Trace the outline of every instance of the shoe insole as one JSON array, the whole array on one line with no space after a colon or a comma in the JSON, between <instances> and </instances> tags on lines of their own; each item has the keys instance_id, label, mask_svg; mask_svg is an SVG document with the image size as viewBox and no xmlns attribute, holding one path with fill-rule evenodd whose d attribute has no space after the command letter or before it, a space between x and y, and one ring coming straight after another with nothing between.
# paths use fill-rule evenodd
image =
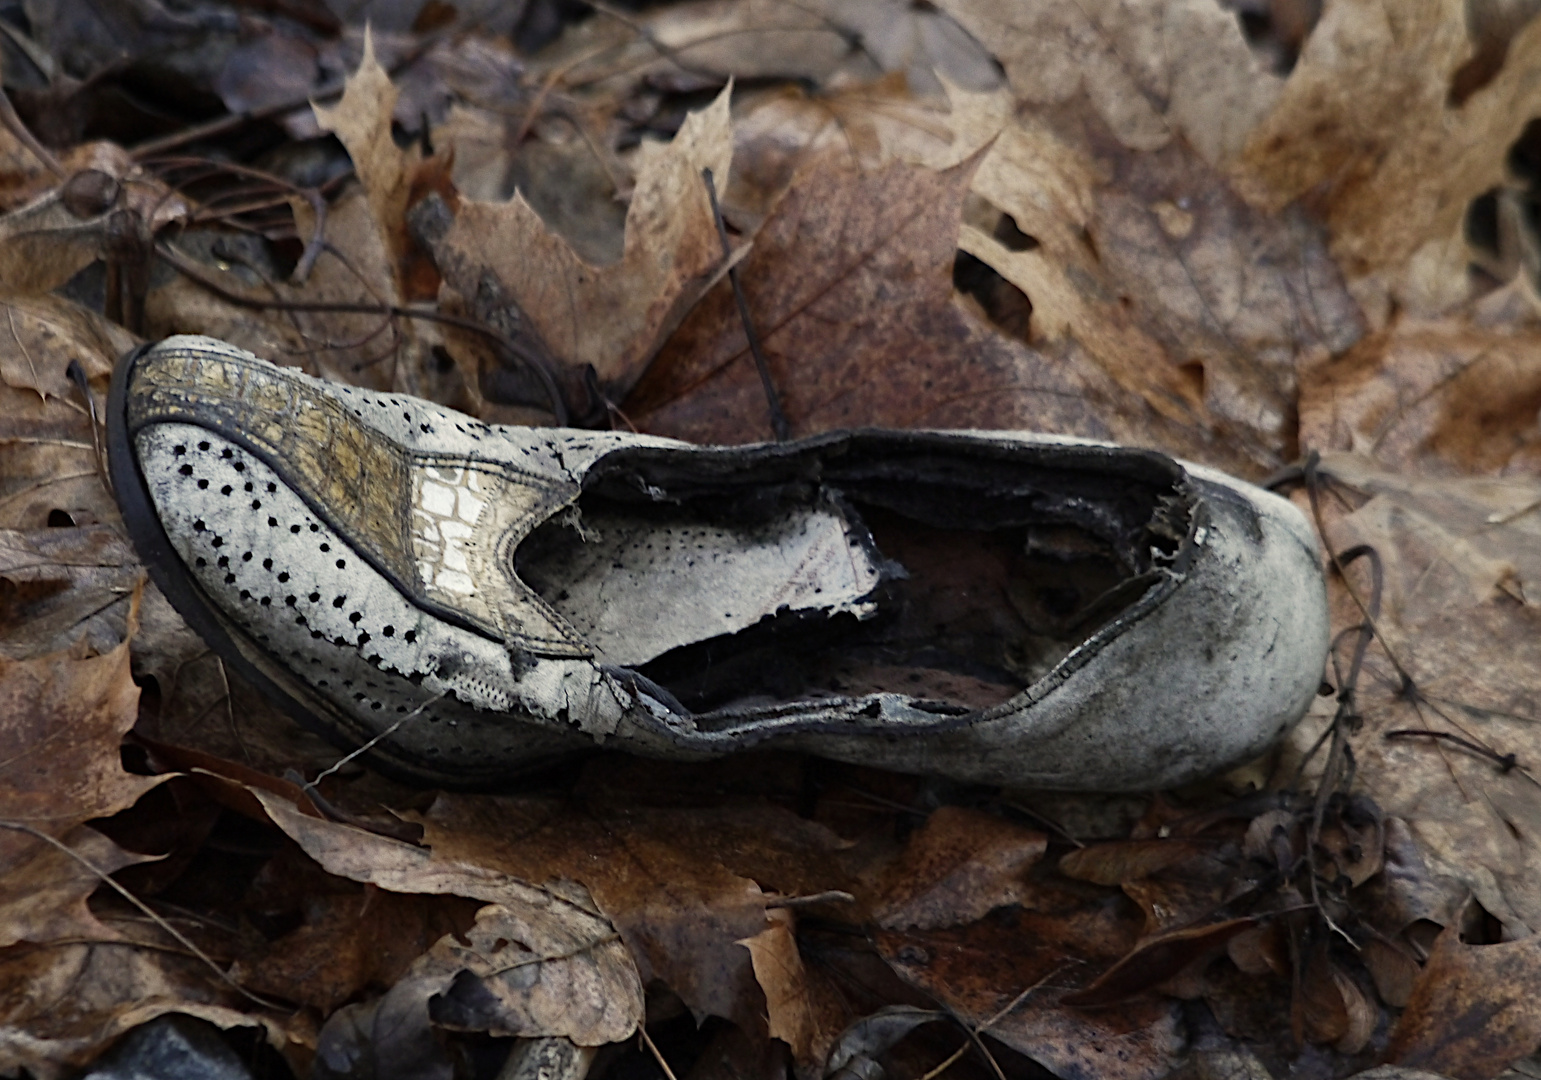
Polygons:
<instances>
[{"instance_id":1,"label":"shoe insole","mask_svg":"<svg viewBox=\"0 0 1541 1080\"><path fill-rule=\"evenodd\" d=\"M635 668L681 646L737 633L779 613L871 613L869 597L881 579L881 566L864 531L832 504L798 507L772 522L755 525L716 524L700 520L664 520L615 507L586 508L577 519L543 535L541 543L520 551L519 575L573 625L606 663Z\"/></svg>"}]
</instances>

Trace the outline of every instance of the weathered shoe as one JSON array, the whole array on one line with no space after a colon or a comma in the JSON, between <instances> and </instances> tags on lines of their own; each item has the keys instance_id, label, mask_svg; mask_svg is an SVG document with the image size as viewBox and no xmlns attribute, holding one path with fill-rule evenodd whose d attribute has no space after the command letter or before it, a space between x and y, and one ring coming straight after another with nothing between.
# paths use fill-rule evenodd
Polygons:
<instances>
[{"instance_id":1,"label":"weathered shoe","mask_svg":"<svg viewBox=\"0 0 1541 1080\"><path fill-rule=\"evenodd\" d=\"M1149 452L1023 433L857 431L774 445L708 448L631 434L488 426L424 400L328 384L208 338L178 337L125 355L114 375L108 416L111 476L134 542L160 589L230 665L341 746L357 747L407 718L370 752L375 765L423 783L491 787L561 755L602 746L662 757L700 758L767 744L884 767L1012 786L1141 791L1181 783L1260 753L1303 714L1322 676L1328 633L1323 575L1311 531L1291 504L1232 478Z\"/></svg>"}]
</instances>

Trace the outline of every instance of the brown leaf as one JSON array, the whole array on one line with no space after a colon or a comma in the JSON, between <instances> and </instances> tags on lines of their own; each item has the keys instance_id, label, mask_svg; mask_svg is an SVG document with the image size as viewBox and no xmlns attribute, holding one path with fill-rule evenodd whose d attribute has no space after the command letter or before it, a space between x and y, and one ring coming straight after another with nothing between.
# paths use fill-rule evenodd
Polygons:
<instances>
[{"instance_id":1,"label":"brown leaf","mask_svg":"<svg viewBox=\"0 0 1541 1080\"><path fill-rule=\"evenodd\" d=\"M1342 1053L1351 1054L1359 1052L1368 1041L1378 1019L1378 1011L1348 975L1331 957L1327 945L1323 942L1313 949L1301 975L1292 1003L1292 1025L1296 1036L1321 1044L1331 1044Z\"/></svg>"},{"instance_id":2,"label":"brown leaf","mask_svg":"<svg viewBox=\"0 0 1541 1080\"><path fill-rule=\"evenodd\" d=\"M888 872L872 913L878 924L889 930L934 929L971 923L995 908L1020 901L1027 892L1024 875L1046 853L1047 836L987 814L958 807L943 807L934 812L910 839L904 851Z\"/></svg>"},{"instance_id":3,"label":"brown leaf","mask_svg":"<svg viewBox=\"0 0 1541 1080\"><path fill-rule=\"evenodd\" d=\"M303 908L305 923L231 968L231 977L253 991L311 1006L324 1016L373 987L390 987L396 983L419 956L448 934L463 939L476 920L478 904L452 896L403 895L370 887L352 887L346 892L310 897Z\"/></svg>"},{"instance_id":4,"label":"brown leaf","mask_svg":"<svg viewBox=\"0 0 1541 1080\"><path fill-rule=\"evenodd\" d=\"M1505 925L1508 936L1523 936L1541 930L1541 849L1531 838L1541 834L1541 795L1529 774L1541 757L1541 737L1533 716L1541 661L1541 607L1530 601L1537 575L1534 514L1524 508L1541 502L1541 490L1532 481L1467 479L1417 480L1386 473L1357 458L1333 455L1328 469L1347 505L1330 493L1321 500L1330 545L1338 551L1366 542L1375 548L1384 567L1385 589L1377 625L1384 643L1370 647L1355 700L1365 725L1355 740L1356 785L1388 815L1404 819L1433 878L1454 877ZM1297 768L1305 742L1319 736L1327 717L1319 711L1288 737L1280 775ZM1338 626L1355 625L1363 617L1335 575L1329 586ZM1347 569L1357 594L1368 603L1373 582L1366 558ZM1339 664L1347 669L1347 645Z\"/></svg>"},{"instance_id":5,"label":"brown leaf","mask_svg":"<svg viewBox=\"0 0 1541 1080\"><path fill-rule=\"evenodd\" d=\"M1511 1063L1533 1052L1541 1039L1541 1001L1534 991L1541 982L1541 935L1494 945L1467 946L1460 941L1456 931L1449 928L1439 938L1413 990L1411 1000L1393 1032L1385 1055L1390 1062L1463 1080L1489 1080L1505 1070Z\"/></svg>"},{"instance_id":6,"label":"brown leaf","mask_svg":"<svg viewBox=\"0 0 1541 1080\"><path fill-rule=\"evenodd\" d=\"M1235 19L1221 9L1174 0L1140 5L1108 0L1091 3L1051 2L1025 8L1008 0L943 0L939 5L981 41L992 45L1017 98L1033 112L1084 115L1107 127L1126 148L1149 151L1163 147L1180 135L1196 146L1210 163L1219 163L1238 151L1251 128L1268 112L1279 92L1279 78L1264 70L1249 48Z\"/></svg>"},{"instance_id":7,"label":"brown leaf","mask_svg":"<svg viewBox=\"0 0 1541 1080\"><path fill-rule=\"evenodd\" d=\"M1470 201L1506 180L1506 156L1529 118L1541 110L1541 83L1533 77L1541 41L1541 25L1533 22L1510 41L1507 60L1493 81L1458 104L1451 101L1452 78L1470 54L1464 4L1454 0L1414 0L1391 12L1370 0L1329 4L1306 44L1274 110L1253 131L1236 168L1238 186L1253 202L1273 210L1307 194L1322 208L1332 235L1332 253L1377 323L1394 301L1418 313L1436 313L1467 297L1470 287L1463 219Z\"/></svg>"},{"instance_id":8,"label":"brown leaf","mask_svg":"<svg viewBox=\"0 0 1541 1080\"><path fill-rule=\"evenodd\" d=\"M353 74L347 79L344 94L335 106L312 106L321 129L334 133L346 148L367 199L370 219L379 229L394 267L399 264L406 254L405 217L412 176L421 156L415 146L405 150L398 148L392 136L391 125L398 94L388 74L376 58L372 34L366 26L362 58ZM310 235L301 225L300 236ZM403 295L398 282L397 295Z\"/></svg>"},{"instance_id":9,"label":"brown leaf","mask_svg":"<svg viewBox=\"0 0 1541 1080\"><path fill-rule=\"evenodd\" d=\"M1352 349L1312 368L1302 377L1300 407L1301 445L1323 451L1340 450L1366 455L1388 469L1424 476L1472 475L1519 476L1534 472L1541 461L1541 439L1534 420L1541 397L1541 351L1533 326L1484 326L1471 319L1449 318L1437 322L1402 316Z\"/></svg>"},{"instance_id":10,"label":"brown leaf","mask_svg":"<svg viewBox=\"0 0 1541 1080\"><path fill-rule=\"evenodd\" d=\"M1054 918L1023 911L1005 919L993 916L967 927L908 934L880 930L874 938L884 957L905 980L925 991L967 1024L984 1025L986 1032L1068 1080L1152 1080L1168 1073L1181 1046L1175 1003L1146 998L1110 1010L1084 1011L1062 1005L1064 994L1085 977L1084 961L1129 940L1109 911L1095 906Z\"/></svg>"},{"instance_id":11,"label":"brown leaf","mask_svg":"<svg viewBox=\"0 0 1541 1080\"><path fill-rule=\"evenodd\" d=\"M13 298L0 303L0 466L0 528L36 529L49 525L52 511L62 511L75 525L116 521L117 509L101 481L89 413L65 373L72 359L79 362L89 380L99 417L104 415L107 384L114 360L136 342L126 331L78 305L54 296Z\"/></svg>"},{"instance_id":12,"label":"brown leaf","mask_svg":"<svg viewBox=\"0 0 1541 1080\"><path fill-rule=\"evenodd\" d=\"M111 932L86 908L86 900L103 882L103 876L152 858L131 853L90 827L79 826L57 838L66 850L38 842L23 850L10 852L0 879L0 948L19 941L50 942L74 938L111 938Z\"/></svg>"},{"instance_id":13,"label":"brown leaf","mask_svg":"<svg viewBox=\"0 0 1541 1080\"><path fill-rule=\"evenodd\" d=\"M450 938L420 961L423 985L439 993L463 970L495 987L499 1005L479 1018L506 1033L566 1037L582 1045L597 1045L626 1038L642 1017L642 982L615 932L580 886L561 882L542 889L486 865L459 861L447 855L349 826L303 815L291 804L259 789L252 789L273 821L330 873L397 892L463 896L488 902L481 934L463 954ZM516 942L521 951L518 961L499 955L498 941Z\"/></svg>"},{"instance_id":14,"label":"brown leaf","mask_svg":"<svg viewBox=\"0 0 1541 1080\"><path fill-rule=\"evenodd\" d=\"M1244 458L1268 467L1294 454L1296 367L1347 348L1362 334L1360 315L1329 258L1319 231L1297 215L1266 216L1248 207L1229 188L1224 178L1181 142L1156 152L1079 152L1040 124L1007 129L980 169L973 190L1005 217L966 224L959 245L1021 289L1032 304L1032 342L1085 351L1088 360L1175 425L1201 429L1164 444L1165 450L1192 454L1196 444L1218 464L1241 467L1200 440L1215 429L1243 442Z\"/></svg>"},{"instance_id":15,"label":"brown leaf","mask_svg":"<svg viewBox=\"0 0 1541 1080\"><path fill-rule=\"evenodd\" d=\"M84 904L102 879L79 861L85 859L104 873L137 861L104 839L87 839L80 825L131 805L160 779L124 773L119 749L122 737L135 722L139 692L130 675L127 642L105 654L83 659L61 652L26 661L0 660L0 856L0 879L30 880L45 891L31 892L14 884L5 890L10 903L0 911L0 943L10 944L39 932L58 933L70 926L76 934L95 938L106 933ZM41 837L48 836L68 847L72 838L85 845L72 856Z\"/></svg>"},{"instance_id":16,"label":"brown leaf","mask_svg":"<svg viewBox=\"0 0 1541 1080\"><path fill-rule=\"evenodd\" d=\"M1388 1006L1401 1009L1408 1005L1421 968L1407 949L1397 947L1377 939L1372 939L1361 945L1361 958L1373 981L1378 995Z\"/></svg>"},{"instance_id":17,"label":"brown leaf","mask_svg":"<svg viewBox=\"0 0 1541 1080\"><path fill-rule=\"evenodd\" d=\"M601 382L613 395L623 397L724 259L701 172L710 168L719 191L727 185L732 146L728 107L729 91L724 90L713 105L690 116L670 144L644 143L626 223L623 253L618 263L592 266L560 235L549 228L520 194L503 203L464 201L438 255L452 285L463 295L473 295L483 274L491 272L557 358L577 368L592 364Z\"/></svg>"},{"instance_id":18,"label":"brown leaf","mask_svg":"<svg viewBox=\"0 0 1541 1080\"><path fill-rule=\"evenodd\" d=\"M1209 850L1212 845L1200 841L1179 839L1151 839L1147 840L1112 841L1088 845L1066 854L1059 862L1059 870L1069 877L1106 886L1116 886L1167 870Z\"/></svg>"},{"instance_id":19,"label":"brown leaf","mask_svg":"<svg viewBox=\"0 0 1541 1080\"><path fill-rule=\"evenodd\" d=\"M741 268L748 304L794 434L857 426L1029 428L1093 437L1141 439L1164 427L1143 403L1131 401L1091 366L1067 355L1052 358L991 331L953 295L951 280L960 208L977 159L942 172L895 164L867 176L850 171L836 155L825 155L803 175L763 226ZM706 442L740 443L770 435L764 398L730 291L719 284L688 317L622 407L650 431Z\"/></svg>"},{"instance_id":20,"label":"brown leaf","mask_svg":"<svg viewBox=\"0 0 1541 1080\"><path fill-rule=\"evenodd\" d=\"M106 525L76 528L50 528L27 531L0 530L0 655L13 659L28 659L80 645L85 652L104 653L125 637L129 612L143 570L135 554L118 530ZM134 645L138 654L142 641Z\"/></svg>"},{"instance_id":21,"label":"brown leaf","mask_svg":"<svg viewBox=\"0 0 1541 1080\"><path fill-rule=\"evenodd\" d=\"M1182 969L1208 955L1215 956L1232 937L1257 925L1257 919L1249 917L1164 933L1143 941L1130 953L1100 975L1089 985L1062 998L1065 1004L1081 1008L1100 1008L1123 1001L1149 990L1173 977Z\"/></svg>"},{"instance_id":22,"label":"brown leaf","mask_svg":"<svg viewBox=\"0 0 1541 1080\"><path fill-rule=\"evenodd\" d=\"M189 1014L225 1028L262 1027L268 1042L278 1048L315 1036L304 1013L287 1016L255 1009L203 962L167 940L145 942L142 948L133 943L143 937L142 916L120 926L107 928L110 941L46 945L16 945L0 950L0 1071L26 1070L39 1080L55 1080L75 1074L129 1029L169 1012Z\"/></svg>"},{"instance_id":23,"label":"brown leaf","mask_svg":"<svg viewBox=\"0 0 1541 1080\"><path fill-rule=\"evenodd\" d=\"M783 908L767 912L768 926L758 934L739 943L749 950L755 976L765 996L770 1037L780 1039L790 1047L796 1061L805 1065L822 1063L815 1052L816 1024L801 956L798 950L792 913Z\"/></svg>"},{"instance_id":24,"label":"brown leaf","mask_svg":"<svg viewBox=\"0 0 1541 1080\"><path fill-rule=\"evenodd\" d=\"M700 828L690 828L691 814L619 810L588 815L579 807L545 800L445 795L420 820L437 859L490 868L534 883L563 879L580 881L623 937L645 985L660 978L700 1017L719 1014L753 1029L762 1008L748 951L739 943L765 930L765 897L757 883L731 871L698 844Z\"/></svg>"}]
</instances>

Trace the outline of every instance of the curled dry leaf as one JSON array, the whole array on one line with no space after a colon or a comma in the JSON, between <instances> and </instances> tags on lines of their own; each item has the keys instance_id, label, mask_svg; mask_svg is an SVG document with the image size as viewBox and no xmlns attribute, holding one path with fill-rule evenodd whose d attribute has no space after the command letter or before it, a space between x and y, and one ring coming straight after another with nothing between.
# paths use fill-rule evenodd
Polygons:
<instances>
[{"instance_id":1,"label":"curled dry leaf","mask_svg":"<svg viewBox=\"0 0 1541 1080\"><path fill-rule=\"evenodd\" d=\"M1371 0L1347 0L1327 5L1273 111L1255 128L1235 168L1237 188L1256 204L1272 211L1308 194L1325 215L1334 257L1372 318L1382 323L1392 302L1421 314L1436 314L1467 298L1470 287L1464 217L1471 200L1506 181L1506 156L1528 120L1541 110L1541 82L1536 76L1541 48L1541 24L1533 21L1510 41L1507 59L1490 82L1459 102L1452 100L1453 77L1470 56L1465 4L1458 0L1417 0L1389 9Z\"/></svg>"},{"instance_id":2,"label":"curled dry leaf","mask_svg":"<svg viewBox=\"0 0 1541 1080\"><path fill-rule=\"evenodd\" d=\"M84 841L83 823L125 809L161 780L127 774L121 764L120 743L136 718L139 692L130 675L127 642L102 655L87 658L60 652L30 660L0 660L0 880L8 881L0 914L0 944L8 945L41 933L46 941L65 935L98 938L112 936L86 908L86 899L101 883L102 875L137 860L103 838L88 840L80 851L69 847L71 841ZM28 880L41 889L34 892L20 886Z\"/></svg>"},{"instance_id":3,"label":"curled dry leaf","mask_svg":"<svg viewBox=\"0 0 1541 1080\"><path fill-rule=\"evenodd\" d=\"M1292 1027L1297 1039L1303 1038L1319 1044L1330 1044L1344 1054L1356 1054L1365 1047L1379 1019L1379 1011L1344 969L1332 959L1328 946L1324 941L1312 949L1298 980L1292 1002Z\"/></svg>"},{"instance_id":4,"label":"curled dry leaf","mask_svg":"<svg viewBox=\"0 0 1541 1080\"><path fill-rule=\"evenodd\" d=\"M1386 1055L1389 1062L1462 1080L1490 1080L1521 1058L1533 1053L1541 1038L1541 1000L1534 991L1541 982L1541 935L1492 945L1463 945L1455 929L1447 929L1439 938L1413 990L1411 999L1392 1033Z\"/></svg>"},{"instance_id":5,"label":"curled dry leaf","mask_svg":"<svg viewBox=\"0 0 1541 1080\"><path fill-rule=\"evenodd\" d=\"M447 990L462 970L485 983L475 1000L486 1006L488 997L496 998L497 1006L484 1008L477 1018L505 1034L564 1036L584 1046L623 1040L634 1031L642 1016L642 982L612 925L596 910L585 889L570 883L541 888L485 865L467 862L371 832L302 814L291 803L259 789L251 789L272 820L328 872L395 892L457 895L487 902L480 934L470 946L460 946L451 934L419 961L416 986L428 988L422 999Z\"/></svg>"}]
</instances>

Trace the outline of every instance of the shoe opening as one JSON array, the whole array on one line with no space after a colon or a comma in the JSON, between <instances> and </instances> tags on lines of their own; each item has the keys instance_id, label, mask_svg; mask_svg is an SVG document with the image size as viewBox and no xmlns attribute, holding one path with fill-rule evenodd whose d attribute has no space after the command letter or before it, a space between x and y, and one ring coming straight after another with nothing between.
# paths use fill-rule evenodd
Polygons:
<instances>
[{"instance_id":1,"label":"shoe opening","mask_svg":"<svg viewBox=\"0 0 1541 1080\"><path fill-rule=\"evenodd\" d=\"M1163 456L1136 451L990 444L964 436L871 433L785 447L617 452L591 470L577 505L533 531L516 552L517 573L595 647L599 662L630 668L667 690L706 723L713 712L882 693L900 693L933 712L968 712L1006 702L1049 672L1063 657L1144 595L1186 538L1192 503L1182 470Z\"/></svg>"}]
</instances>

